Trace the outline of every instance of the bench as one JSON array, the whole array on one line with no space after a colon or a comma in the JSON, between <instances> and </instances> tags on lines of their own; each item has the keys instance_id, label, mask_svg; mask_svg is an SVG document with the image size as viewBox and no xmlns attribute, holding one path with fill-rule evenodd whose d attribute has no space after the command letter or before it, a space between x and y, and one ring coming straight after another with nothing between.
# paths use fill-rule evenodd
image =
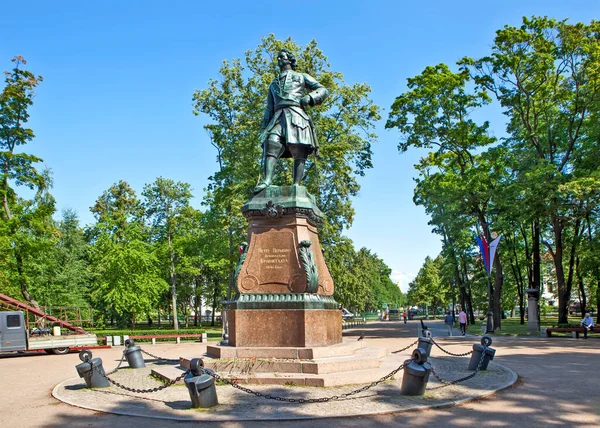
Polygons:
<instances>
[{"instance_id":1,"label":"bench","mask_svg":"<svg viewBox=\"0 0 600 428\"><path fill-rule=\"evenodd\" d=\"M126 338L131 339L151 339L152 345L156 344L156 339L175 339L176 343L180 343L180 338L197 338L202 342L203 336L207 333L197 333L195 334L176 334L154 335L134 335L126 336ZM105 344L109 342L106 335L104 339Z\"/></svg>"},{"instance_id":2,"label":"bench","mask_svg":"<svg viewBox=\"0 0 600 428\"><path fill-rule=\"evenodd\" d=\"M350 318L342 319L342 329L346 329L360 326L365 324L365 320L362 318L356 317L352 317L354 318Z\"/></svg>"},{"instance_id":3,"label":"bench","mask_svg":"<svg viewBox=\"0 0 600 428\"><path fill-rule=\"evenodd\" d=\"M579 334L584 332L584 327L555 327L551 328L546 328L546 336L550 338L552 333L557 332L572 333L573 338L579 338ZM596 333L600 333L600 330L593 328L587 332L589 334Z\"/></svg>"}]
</instances>

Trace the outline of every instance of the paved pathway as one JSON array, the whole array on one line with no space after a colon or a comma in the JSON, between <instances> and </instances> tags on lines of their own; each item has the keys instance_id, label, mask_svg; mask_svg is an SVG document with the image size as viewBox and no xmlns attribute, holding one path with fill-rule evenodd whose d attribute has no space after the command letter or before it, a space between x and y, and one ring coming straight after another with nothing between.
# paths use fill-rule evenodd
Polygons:
<instances>
[{"instance_id":1,"label":"paved pathway","mask_svg":"<svg viewBox=\"0 0 600 428\"><path fill-rule=\"evenodd\" d=\"M387 427L412 424L440 427L475 425L502 427L514 426L525 427L554 426L600 426L600 371L596 370L600 357L600 339L581 340L561 338L495 338L493 345L497 350L495 361L510 368L520 374L521 378L515 386L486 399L451 408L368 417L337 418L333 421L324 420L310 422L311 428L330 427L333 422L338 427L382 426ZM76 374L74 367L79 361L76 353L65 356L38 355L0 358L0 412L3 427L120 427L147 428L153 426L191 427L196 425L181 423L111 415L71 407L52 398L51 391L56 384ZM412 321L405 325L401 322L370 323L366 327L345 331L343 335L356 336L364 333L369 341L378 346L397 347L400 338L415 337L418 322ZM152 350L165 356L173 358L201 351L199 344L156 345ZM204 425L231 427L249 426L294 427L306 426L306 421L292 422L263 422L257 417L257 422L209 423ZM96 351L109 368L117 364L122 349ZM449 338L440 336L438 340L451 349L465 339L459 336Z\"/></svg>"}]
</instances>

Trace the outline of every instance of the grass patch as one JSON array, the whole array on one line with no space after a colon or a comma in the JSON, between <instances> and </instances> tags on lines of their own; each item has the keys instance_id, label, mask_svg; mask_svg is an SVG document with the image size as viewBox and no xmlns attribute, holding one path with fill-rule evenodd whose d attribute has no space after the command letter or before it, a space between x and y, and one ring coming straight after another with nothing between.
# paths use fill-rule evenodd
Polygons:
<instances>
[{"instance_id":1,"label":"grass patch","mask_svg":"<svg viewBox=\"0 0 600 428\"><path fill-rule=\"evenodd\" d=\"M520 318L516 317L503 319L501 322L501 329L496 330L492 335L501 336L540 336L540 331L531 331L527 330L527 320L525 320L524 324L520 324ZM486 318L483 321L477 320L476 324L468 326L467 331L472 334L481 335L482 329L482 325L486 325ZM541 317L540 327L545 328L553 327L557 326L557 317Z\"/></svg>"},{"instance_id":2,"label":"grass patch","mask_svg":"<svg viewBox=\"0 0 600 428\"><path fill-rule=\"evenodd\" d=\"M107 327L100 329L88 329L90 333L95 334L99 338L106 336L148 336L148 339L136 339L136 342L150 342L152 335L165 335L188 334L199 334L206 333L209 341L217 341L221 340L222 329L221 326L215 326L191 327L187 328L183 327L178 330L174 330L169 326L162 328L151 328L143 325L135 328L113 328ZM187 340L194 341L198 338L181 338L182 341ZM157 341L164 341L171 342L175 339L157 339Z\"/></svg>"}]
</instances>

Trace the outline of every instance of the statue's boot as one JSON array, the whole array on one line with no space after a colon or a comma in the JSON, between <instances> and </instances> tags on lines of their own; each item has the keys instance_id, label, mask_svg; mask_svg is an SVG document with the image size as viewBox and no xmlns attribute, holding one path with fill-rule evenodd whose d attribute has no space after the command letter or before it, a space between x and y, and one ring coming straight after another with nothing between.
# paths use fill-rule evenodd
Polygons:
<instances>
[{"instance_id":1,"label":"statue's boot","mask_svg":"<svg viewBox=\"0 0 600 428\"><path fill-rule=\"evenodd\" d=\"M269 156L265 160L264 179L255 187L253 191L255 194L263 190L271 185L273 180L274 173L277 162L277 158Z\"/></svg>"},{"instance_id":2,"label":"statue's boot","mask_svg":"<svg viewBox=\"0 0 600 428\"><path fill-rule=\"evenodd\" d=\"M305 164L305 160L303 159L295 159L294 161L293 176L293 184L296 185L300 185L303 177L304 176Z\"/></svg>"}]
</instances>

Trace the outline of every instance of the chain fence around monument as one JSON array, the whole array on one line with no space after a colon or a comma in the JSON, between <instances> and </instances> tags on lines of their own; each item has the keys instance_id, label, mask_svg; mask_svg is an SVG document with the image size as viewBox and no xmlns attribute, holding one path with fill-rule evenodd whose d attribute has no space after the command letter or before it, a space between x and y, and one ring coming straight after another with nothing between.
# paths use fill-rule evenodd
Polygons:
<instances>
[{"instance_id":1,"label":"chain fence around monument","mask_svg":"<svg viewBox=\"0 0 600 428\"><path fill-rule=\"evenodd\" d=\"M298 398L282 397L263 393L241 385L236 382L225 377L221 376L212 370L205 368L201 368L200 372L209 375L214 379L241 391L261 398L283 402L303 404L308 403L317 403L333 401L344 399L359 394L372 388L390 379L406 366L407 360L389 373L378 380L365 385L352 391L327 397L313 398ZM188 369L179 376L169 381L164 384L153 388L144 389L134 388L125 385L109 377L118 371L125 359L125 352L124 351L121 359L115 368L107 374L90 360L88 361L93 369L113 385L121 389L134 393L152 393L161 391L175 384L187 376L192 371ZM473 373L458 379L449 381L444 379L439 376L431 364L431 375L443 384L432 388L428 388L428 390L435 390L453 385L469 380L477 375L485 359L485 351L488 346L484 346L480 359ZM142 350L141 352L158 361L177 363L181 362L177 359L170 359L158 356ZM450 355L459 357L471 354L473 351L461 354L455 354L445 350L432 339L432 342L441 350ZM402 349L391 352L394 354L400 353L408 349L418 343L418 339ZM415 356L410 359L414 360Z\"/></svg>"},{"instance_id":2,"label":"chain fence around monument","mask_svg":"<svg viewBox=\"0 0 600 428\"><path fill-rule=\"evenodd\" d=\"M430 388L428 390L435 390L439 389L460 383L470 379L476 376L481 368L482 365L485 359L486 351L487 347L484 347L481 353L480 359L474 371L470 374L461 378L451 381L445 380L440 377L436 372L432 364L431 369L431 373L435 379L442 383L442 385Z\"/></svg>"}]
</instances>

